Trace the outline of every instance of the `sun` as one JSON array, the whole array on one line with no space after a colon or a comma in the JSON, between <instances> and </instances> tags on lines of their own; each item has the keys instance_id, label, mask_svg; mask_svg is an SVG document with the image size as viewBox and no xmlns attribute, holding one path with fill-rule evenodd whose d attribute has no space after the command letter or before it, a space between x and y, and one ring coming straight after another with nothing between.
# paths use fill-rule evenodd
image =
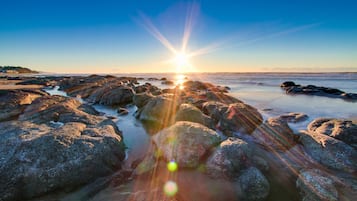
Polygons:
<instances>
[{"instance_id":1,"label":"sun","mask_svg":"<svg viewBox=\"0 0 357 201\"><path fill-rule=\"evenodd\" d=\"M188 64L189 62L189 60L187 54L183 53L177 53L174 59L175 64L178 66L184 66Z\"/></svg>"},{"instance_id":2,"label":"sun","mask_svg":"<svg viewBox=\"0 0 357 201\"><path fill-rule=\"evenodd\" d=\"M172 63L174 63L176 67L176 72L177 72L181 73L189 70L192 65L190 64L189 55L184 52L177 52L172 60Z\"/></svg>"}]
</instances>

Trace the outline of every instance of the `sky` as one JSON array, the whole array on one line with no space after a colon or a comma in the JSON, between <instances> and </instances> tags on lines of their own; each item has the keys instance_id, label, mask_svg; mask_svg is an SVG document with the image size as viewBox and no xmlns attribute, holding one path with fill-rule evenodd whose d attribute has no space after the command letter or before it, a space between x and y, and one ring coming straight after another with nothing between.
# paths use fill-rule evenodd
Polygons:
<instances>
[{"instance_id":1,"label":"sky","mask_svg":"<svg viewBox=\"0 0 357 201\"><path fill-rule=\"evenodd\" d=\"M0 0L0 65L22 66L45 72L70 73L147 73L184 71L191 72L255 72L259 71L306 72L357 71L357 1L309 0L288 1L284 0L261 1L221 0L180 1L160 0L112 0Z\"/></svg>"}]
</instances>

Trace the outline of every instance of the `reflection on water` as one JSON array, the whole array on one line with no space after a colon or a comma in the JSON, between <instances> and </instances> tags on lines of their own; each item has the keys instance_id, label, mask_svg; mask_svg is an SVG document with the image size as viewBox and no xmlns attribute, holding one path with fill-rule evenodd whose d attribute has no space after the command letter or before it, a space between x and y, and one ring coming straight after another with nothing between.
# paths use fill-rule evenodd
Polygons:
<instances>
[{"instance_id":1,"label":"reflection on water","mask_svg":"<svg viewBox=\"0 0 357 201\"><path fill-rule=\"evenodd\" d=\"M149 142L150 140L148 135L141 123L134 116L137 109L135 105L130 105L126 107L130 113L125 116L119 116L115 108L110 107L101 105L95 105L93 106L97 111L105 113L108 116L115 117L117 118L116 123L119 129L123 132L124 140L125 144L128 148L127 152L128 156L126 163L130 164L134 161L141 158L146 153L149 148Z\"/></svg>"}]
</instances>

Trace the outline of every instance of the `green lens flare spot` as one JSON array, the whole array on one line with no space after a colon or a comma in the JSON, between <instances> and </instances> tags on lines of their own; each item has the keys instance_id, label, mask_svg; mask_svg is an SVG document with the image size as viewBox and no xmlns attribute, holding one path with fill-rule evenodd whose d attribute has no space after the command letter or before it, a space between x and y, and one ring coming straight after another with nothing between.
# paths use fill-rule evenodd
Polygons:
<instances>
[{"instance_id":1,"label":"green lens flare spot","mask_svg":"<svg viewBox=\"0 0 357 201\"><path fill-rule=\"evenodd\" d=\"M166 196L170 197L175 196L178 191L178 187L176 183L177 182L171 181L169 181L165 183L164 188L164 192Z\"/></svg>"},{"instance_id":2,"label":"green lens flare spot","mask_svg":"<svg viewBox=\"0 0 357 201\"><path fill-rule=\"evenodd\" d=\"M167 165L167 169L171 172L173 172L177 171L178 167L177 163L173 161L169 162Z\"/></svg>"}]
</instances>

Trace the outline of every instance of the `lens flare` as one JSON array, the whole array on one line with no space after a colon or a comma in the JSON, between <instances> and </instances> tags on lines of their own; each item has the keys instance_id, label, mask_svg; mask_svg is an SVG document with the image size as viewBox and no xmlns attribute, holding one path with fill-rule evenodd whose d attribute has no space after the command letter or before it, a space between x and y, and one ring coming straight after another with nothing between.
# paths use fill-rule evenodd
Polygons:
<instances>
[{"instance_id":1,"label":"lens flare","mask_svg":"<svg viewBox=\"0 0 357 201\"><path fill-rule=\"evenodd\" d=\"M175 196L178 191L178 187L176 183L177 182L171 181L169 181L165 183L164 188L164 193L169 197Z\"/></svg>"},{"instance_id":2,"label":"lens flare","mask_svg":"<svg viewBox=\"0 0 357 201\"><path fill-rule=\"evenodd\" d=\"M167 169L171 172L173 172L177 171L178 167L177 163L173 161L169 162L167 165Z\"/></svg>"}]
</instances>

